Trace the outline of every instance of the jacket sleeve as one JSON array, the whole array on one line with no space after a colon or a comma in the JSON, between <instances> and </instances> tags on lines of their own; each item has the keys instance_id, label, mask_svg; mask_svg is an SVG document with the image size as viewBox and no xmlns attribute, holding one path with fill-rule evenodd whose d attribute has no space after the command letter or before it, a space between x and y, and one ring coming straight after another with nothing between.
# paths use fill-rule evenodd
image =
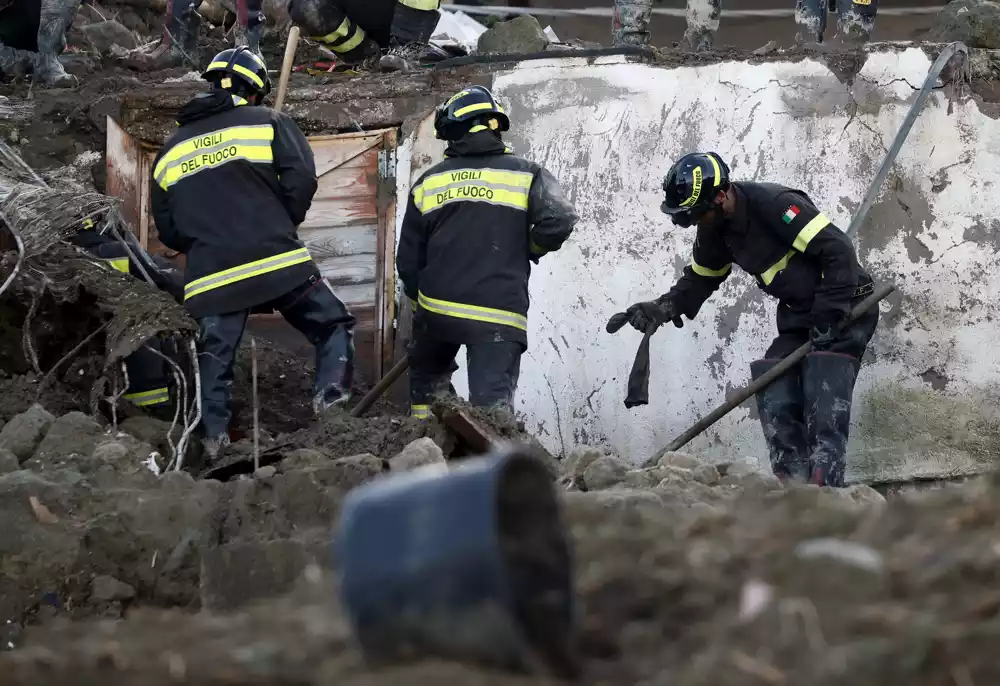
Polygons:
<instances>
[{"instance_id":1,"label":"jacket sleeve","mask_svg":"<svg viewBox=\"0 0 1000 686\"><path fill-rule=\"evenodd\" d=\"M306 138L291 118L284 114L275 112L271 121L275 133L272 147L274 166L279 176L283 204L293 223L297 226L302 223L310 207L318 186L314 156Z\"/></svg>"},{"instance_id":2,"label":"jacket sleeve","mask_svg":"<svg viewBox=\"0 0 1000 686\"><path fill-rule=\"evenodd\" d=\"M732 258L726 246L715 239L705 230L699 228L696 237L692 252L692 258L690 264L684 268L682 275L675 285L665 296L673 299L682 313L690 319L694 319L703 304L731 274Z\"/></svg>"},{"instance_id":3,"label":"jacket sleeve","mask_svg":"<svg viewBox=\"0 0 1000 686\"><path fill-rule=\"evenodd\" d=\"M193 240L174 224L169 191L165 190L156 180L155 173L150 183L150 198L151 208L159 240L170 249L182 253L187 253ZM152 165L154 172L165 147L157 155Z\"/></svg>"},{"instance_id":4,"label":"jacket sleeve","mask_svg":"<svg viewBox=\"0 0 1000 686\"><path fill-rule=\"evenodd\" d=\"M426 264L427 230L423 216L419 208L422 201L422 179L410 192L401 228L396 260L397 268L405 295L415 302L418 298L419 285L417 276Z\"/></svg>"},{"instance_id":5,"label":"jacket sleeve","mask_svg":"<svg viewBox=\"0 0 1000 686\"><path fill-rule=\"evenodd\" d=\"M848 236L814 206L806 195L790 191L777 194L766 210L770 226L792 248L819 263L822 275L820 283L815 292L812 310L813 325L833 325L849 314L852 299L858 285L859 268L855 249Z\"/></svg>"},{"instance_id":6,"label":"jacket sleeve","mask_svg":"<svg viewBox=\"0 0 1000 686\"><path fill-rule=\"evenodd\" d=\"M530 229L530 255L536 259L547 253L559 250L573 230L578 217L553 175L543 168L539 168L533 180L528 196L528 217Z\"/></svg>"}]
</instances>

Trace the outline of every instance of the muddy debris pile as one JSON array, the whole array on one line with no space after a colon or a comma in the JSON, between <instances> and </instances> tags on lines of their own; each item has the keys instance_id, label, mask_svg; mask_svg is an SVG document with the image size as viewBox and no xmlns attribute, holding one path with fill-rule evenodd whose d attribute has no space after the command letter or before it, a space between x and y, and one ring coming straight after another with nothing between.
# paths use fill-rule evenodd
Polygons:
<instances>
[{"instance_id":1,"label":"muddy debris pile","mask_svg":"<svg viewBox=\"0 0 1000 686\"><path fill-rule=\"evenodd\" d=\"M431 660L373 671L366 667L338 601L335 561L330 543L341 504L348 490L385 474L432 464L448 469L439 425L400 418L374 417L369 440L356 433L342 443L324 446L317 436L336 437L351 421L323 419L313 430L314 444L291 449L265 470L228 481L198 480L183 472L155 473L166 425L147 418L131 418L114 429L78 411L57 417L35 405L0 427L0 646L0 683L38 686L46 684L290 684L549 684L546 676L515 676ZM1000 675L1000 659L994 657L998 615L1000 482L991 479L896 497L888 502L866 485L837 490L808 486L788 487L742 463L713 464L683 453L669 453L647 470L598 449L580 449L558 463L563 516L572 541L580 617L578 638L586 684L632 684L667 679L681 685L822 684L885 684L993 683Z\"/></svg>"}]
</instances>

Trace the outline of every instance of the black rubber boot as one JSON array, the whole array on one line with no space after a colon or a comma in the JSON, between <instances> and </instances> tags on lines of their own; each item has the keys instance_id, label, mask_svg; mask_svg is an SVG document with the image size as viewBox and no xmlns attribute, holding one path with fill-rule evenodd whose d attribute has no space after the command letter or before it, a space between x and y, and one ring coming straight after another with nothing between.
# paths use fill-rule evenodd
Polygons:
<instances>
[{"instance_id":1,"label":"black rubber boot","mask_svg":"<svg viewBox=\"0 0 1000 686\"><path fill-rule=\"evenodd\" d=\"M806 430L803 419L803 393L800 369L795 367L756 395L759 416L764 436L769 448L772 471L781 481L793 481L806 482L810 476ZM751 376L756 380L772 369L781 360L763 359L751 362Z\"/></svg>"},{"instance_id":2,"label":"black rubber boot","mask_svg":"<svg viewBox=\"0 0 1000 686\"><path fill-rule=\"evenodd\" d=\"M844 487L847 448L849 436L853 391L860 364L855 357L841 353L817 352L806 356L802 368L802 385L805 404L805 417L807 441L810 453L810 482L818 485Z\"/></svg>"},{"instance_id":3,"label":"black rubber boot","mask_svg":"<svg viewBox=\"0 0 1000 686\"><path fill-rule=\"evenodd\" d=\"M353 330L355 319L336 295L328 282L317 274L306 283L274 302L275 306L290 324L303 334L316 348L316 373L314 389L313 408L317 414L336 406L343 407L349 401L353 377L355 351L353 340Z\"/></svg>"}]
</instances>

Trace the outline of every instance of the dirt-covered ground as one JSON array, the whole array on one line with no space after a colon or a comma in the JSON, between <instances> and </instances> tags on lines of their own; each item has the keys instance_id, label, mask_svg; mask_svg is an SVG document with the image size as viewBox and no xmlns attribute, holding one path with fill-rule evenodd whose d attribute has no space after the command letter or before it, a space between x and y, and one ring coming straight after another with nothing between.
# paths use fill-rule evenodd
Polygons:
<instances>
[{"instance_id":1,"label":"dirt-covered ground","mask_svg":"<svg viewBox=\"0 0 1000 686\"><path fill-rule=\"evenodd\" d=\"M379 686L551 684L546 675L511 675L431 659L378 670L366 666L338 600L337 570L331 544L341 504L352 487L424 464L457 464L468 448L439 421L417 422L382 400L361 420L334 413L315 419L309 405L312 363L258 340L262 469L253 472L250 358L246 340L236 366L231 470L217 479L206 479L194 449L185 472L153 473L171 451L167 425L152 418L89 416L89 389L103 362L99 341L47 376L29 372L21 351L22 306L0 313L0 685L295 685ZM960 686L1000 683L1000 661L992 644L1000 634L999 480L987 478L932 490L895 494L888 502L865 485L838 490L783 486L741 464L712 464L690 455L670 453L653 469L635 469L634 459L583 448L559 461L533 446L553 472L572 549L583 684L713 686L879 685ZM186 75L186 69L144 74L123 67L108 48L98 49L82 27L114 18L141 44L155 35L161 17L122 3L81 9L64 61L82 80L77 89L46 90L17 79L0 84L0 136L39 171L69 166L88 171L97 190L104 190L104 118L122 97ZM808 51L754 55L741 48L700 55L668 51L660 57L666 64L692 64L721 59L803 59ZM45 370L64 352L66 327L41 315L32 326ZM531 443L516 422L472 412L496 437ZM972 86L981 97L995 100L993 61L980 55ZM264 40L270 64L280 63L281 35ZM202 38L205 54L225 44L220 30ZM829 58L837 69L854 58L834 52Z\"/></svg>"}]
</instances>

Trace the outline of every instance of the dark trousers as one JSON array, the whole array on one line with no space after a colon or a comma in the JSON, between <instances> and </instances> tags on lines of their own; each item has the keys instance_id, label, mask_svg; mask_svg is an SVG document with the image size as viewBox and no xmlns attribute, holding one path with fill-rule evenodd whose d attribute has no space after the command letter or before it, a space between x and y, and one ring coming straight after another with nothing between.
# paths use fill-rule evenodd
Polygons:
<instances>
[{"instance_id":1,"label":"dark trousers","mask_svg":"<svg viewBox=\"0 0 1000 686\"><path fill-rule=\"evenodd\" d=\"M167 363L147 347L162 353L162 342L155 338L148 341L125 360L129 384L124 399L141 408L148 409L159 408L170 403Z\"/></svg>"},{"instance_id":2,"label":"dark trousers","mask_svg":"<svg viewBox=\"0 0 1000 686\"><path fill-rule=\"evenodd\" d=\"M832 486L843 486L854 387L861 360L877 326L879 310L875 307L843 330L828 350L812 352L798 365L757 394L757 406L764 435L768 445L772 470L778 477ZM809 329L803 326L807 315L779 305L777 321L779 334L767 351L766 358L751 363L751 374L754 379L760 378L784 358L809 340Z\"/></svg>"},{"instance_id":3,"label":"dark trousers","mask_svg":"<svg viewBox=\"0 0 1000 686\"><path fill-rule=\"evenodd\" d=\"M511 410L520 370L520 358L525 348L521 343L505 341L491 341L466 344L470 404L478 407L489 408L500 407ZM450 383L451 376L458 368L455 360L462 344L439 341L425 334L417 334L410 342L407 350L410 363L410 383L411 415L418 418L427 418L430 414L430 402L433 396L442 392L455 392Z\"/></svg>"},{"instance_id":4,"label":"dark trousers","mask_svg":"<svg viewBox=\"0 0 1000 686\"><path fill-rule=\"evenodd\" d=\"M168 20L164 33L164 42L174 40L183 44L186 40L190 41L197 36L199 21L196 11L201 4L203 0L168 0L167 9ZM250 41L250 47L256 51L259 44L259 38L265 22L265 16L263 12L263 0L233 0L233 6L237 15L237 22L240 29L246 32Z\"/></svg>"},{"instance_id":5,"label":"dark trousers","mask_svg":"<svg viewBox=\"0 0 1000 686\"><path fill-rule=\"evenodd\" d=\"M266 306L279 311L287 322L303 334L316 349L316 373L314 387L314 406L317 410L347 400L353 376L354 349L353 340L354 318L326 280L316 276ZM230 416L231 387L235 357L251 310L241 311L199 318L199 358L202 404L202 427L206 437L214 438L227 433Z\"/></svg>"}]
</instances>

